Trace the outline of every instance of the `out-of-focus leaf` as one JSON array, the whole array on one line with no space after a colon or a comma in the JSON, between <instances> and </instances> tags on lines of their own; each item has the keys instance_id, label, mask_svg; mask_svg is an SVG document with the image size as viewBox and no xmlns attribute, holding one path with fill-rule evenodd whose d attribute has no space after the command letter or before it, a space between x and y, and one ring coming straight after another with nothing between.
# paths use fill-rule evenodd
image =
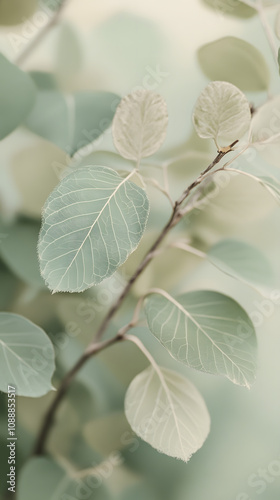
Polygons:
<instances>
[{"instance_id":1,"label":"out-of-focus leaf","mask_svg":"<svg viewBox=\"0 0 280 500\"><path fill-rule=\"evenodd\" d=\"M246 19L251 17L256 14L256 10L242 3L242 0L219 0L217 3L217 0L202 0L205 4L213 9L218 13L237 17Z\"/></svg>"},{"instance_id":2,"label":"out-of-focus leaf","mask_svg":"<svg viewBox=\"0 0 280 500\"><path fill-rule=\"evenodd\" d=\"M209 261L222 271L231 276L247 284L261 293L265 295L269 293L275 285L274 272L269 262L264 254L254 246L244 242L232 239L227 239L219 242L210 248L210 249L207 253L207 257Z\"/></svg>"},{"instance_id":3,"label":"out-of-focus leaf","mask_svg":"<svg viewBox=\"0 0 280 500\"><path fill-rule=\"evenodd\" d=\"M2 312L0 315L0 362L1 370L0 389L4 392L8 392L8 386L11 385L16 387L17 394L22 396L39 397L53 389L51 382L51 378L55 368L54 359L54 352L53 345L44 331L36 325L25 318L16 314Z\"/></svg>"},{"instance_id":4,"label":"out-of-focus leaf","mask_svg":"<svg viewBox=\"0 0 280 500\"><path fill-rule=\"evenodd\" d=\"M198 59L201 67L206 76L211 80L227 81L235 85L243 91L263 91L268 88L270 80L270 75L268 66L261 52L249 43L241 39L235 37L229 36L214 41L199 48L198 53Z\"/></svg>"},{"instance_id":5,"label":"out-of-focus leaf","mask_svg":"<svg viewBox=\"0 0 280 500\"><path fill-rule=\"evenodd\" d=\"M120 450L126 446L126 442L125 439L130 432L130 427L125 417L124 413L119 411L120 412L114 412L94 420L89 421L84 427L83 432L84 437L87 443L95 450L103 456L108 456L115 451Z\"/></svg>"},{"instance_id":6,"label":"out-of-focus leaf","mask_svg":"<svg viewBox=\"0 0 280 500\"><path fill-rule=\"evenodd\" d=\"M36 92L36 88L32 80L29 75L21 70L9 61L0 53L0 71L1 75L0 84L0 140L7 136L25 120L35 102Z\"/></svg>"},{"instance_id":7,"label":"out-of-focus leaf","mask_svg":"<svg viewBox=\"0 0 280 500\"><path fill-rule=\"evenodd\" d=\"M91 473L92 483L87 480L87 475L83 479L79 477L79 473L66 471L53 460L48 458L38 457L40 458L33 458L27 462L21 472L18 487L18 500L37 500L39 491L41 500L67 500L81 498L87 498L87 500L110 500L111 496L98 475L94 479L94 472ZM100 485L97 484L99 479Z\"/></svg>"},{"instance_id":8,"label":"out-of-focus leaf","mask_svg":"<svg viewBox=\"0 0 280 500\"><path fill-rule=\"evenodd\" d=\"M44 281L40 275L38 258L37 255L37 245L40 226L38 223L27 221L23 221L7 226L1 226L6 235L0 243L0 255L9 268L21 279L28 284L36 288L41 288L46 289Z\"/></svg>"},{"instance_id":9,"label":"out-of-focus leaf","mask_svg":"<svg viewBox=\"0 0 280 500\"><path fill-rule=\"evenodd\" d=\"M36 102L34 107L26 122L26 126L32 131L37 134L52 142L72 156L77 150L81 149L98 138L110 125L120 99L117 95L109 92L78 92L74 94L66 95L54 90L45 90L38 93Z\"/></svg>"},{"instance_id":10,"label":"out-of-focus leaf","mask_svg":"<svg viewBox=\"0 0 280 500\"><path fill-rule=\"evenodd\" d=\"M38 0L0 0L0 25L14 25L23 23L26 19L32 15L36 9L38 4Z\"/></svg>"}]
</instances>

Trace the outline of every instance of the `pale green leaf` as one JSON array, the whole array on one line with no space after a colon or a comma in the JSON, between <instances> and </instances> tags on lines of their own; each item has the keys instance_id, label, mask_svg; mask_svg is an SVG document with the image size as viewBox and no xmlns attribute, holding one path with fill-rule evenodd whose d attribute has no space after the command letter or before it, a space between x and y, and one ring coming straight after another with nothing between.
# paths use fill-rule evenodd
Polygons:
<instances>
[{"instance_id":1,"label":"pale green leaf","mask_svg":"<svg viewBox=\"0 0 280 500\"><path fill-rule=\"evenodd\" d=\"M207 253L208 260L223 272L247 284L261 293L265 295L271 292L272 288L275 284L273 269L263 253L258 249L250 244L232 239L227 239L219 242L212 247L210 249Z\"/></svg>"},{"instance_id":2,"label":"pale green leaf","mask_svg":"<svg viewBox=\"0 0 280 500\"><path fill-rule=\"evenodd\" d=\"M210 427L210 418L204 400L196 388L189 380L173 371L159 367L159 373L151 366L134 378L127 391L125 401L125 413L129 423L136 434L159 451L167 455L178 458L186 462L190 459L191 455L197 451L203 444L208 435Z\"/></svg>"},{"instance_id":3,"label":"pale green leaf","mask_svg":"<svg viewBox=\"0 0 280 500\"><path fill-rule=\"evenodd\" d=\"M27 221L22 221L9 226L3 226L3 231L5 231L5 238L1 241L0 248L0 255L2 259L6 264L14 273L18 277L31 286L38 288L45 288L45 284L40 274L37 253L37 243L40 227L38 223Z\"/></svg>"},{"instance_id":4,"label":"pale green leaf","mask_svg":"<svg viewBox=\"0 0 280 500\"><path fill-rule=\"evenodd\" d=\"M209 84L201 94L197 101L193 115L194 125L199 136L206 139L213 138L217 144L221 144L227 146L236 140L240 140L250 127L251 119L250 105L245 96L239 89L230 83L217 81Z\"/></svg>"},{"instance_id":5,"label":"pale green leaf","mask_svg":"<svg viewBox=\"0 0 280 500\"><path fill-rule=\"evenodd\" d=\"M235 85L240 89L244 91L264 91L269 87L270 79L270 75L268 66L261 52L251 44L241 39L230 36L216 40L201 47L198 51L198 59L201 67L206 76L211 80L218 80L230 82Z\"/></svg>"},{"instance_id":6,"label":"pale green leaf","mask_svg":"<svg viewBox=\"0 0 280 500\"><path fill-rule=\"evenodd\" d=\"M43 457L37 457L29 460L21 471L18 487L18 500L38 500L38 493L41 500L72 500L76 499L97 500L109 500L111 496L104 484L104 480L100 479L100 474L94 472L92 467L91 476L87 481L87 474L83 477L79 478L79 473L73 470L70 472L65 470L52 459Z\"/></svg>"},{"instance_id":7,"label":"pale green leaf","mask_svg":"<svg viewBox=\"0 0 280 500\"><path fill-rule=\"evenodd\" d=\"M167 294L152 294L146 299L145 310L150 330L175 359L195 369L205 372L224 376L236 384L245 386L249 388L255 380L256 368L256 355L257 345L254 327L249 317L240 305L228 296L212 291L194 291L182 295L176 299Z\"/></svg>"},{"instance_id":8,"label":"pale green leaf","mask_svg":"<svg viewBox=\"0 0 280 500\"><path fill-rule=\"evenodd\" d=\"M58 35L57 44L55 53L56 57L55 64L55 72L58 76L61 82L67 84L68 80L72 78L76 74L80 71L81 66L83 58L83 53L78 35L78 34L72 25L68 23L62 23L60 27Z\"/></svg>"},{"instance_id":9,"label":"pale green leaf","mask_svg":"<svg viewBox=\"0 0 280 500\"><path fill-rule=\"evenodd\" d=\"M98 138L110 125L120 99L117 95L109 92L78 92L74 94L66 95L54 90L43 90L38 93L36 103L26 122L26 126L33 132L52 142L72 156L77 150L81 149Z\"/></svg>"},{"instance_id":10,"label":"pale green leaf","mask_svg":"<svg viewBox=\"0 0 280 500\"><path fill-rule=\"evenodd\" d=\"M115 147L124 158L138 161L155 153L163 143L166 135L168 120L167 107L165 101L161 96L150 91L143 90L139 90L123 98L117 109L113 122L112 128Z\"/></svg>"},{"instance_id":11,"label":"pale green leaf","mask_svg":"<svg viewBox=\"0 0 280 500\"><path fill-rule=\"evenodd\" d=\"M29 75L25 73L16 66L10 62L0 53L0 71L1 75L0 84L0 140L7 136L25 120L35 102L36 88L32 80Z\"/></svg>"},{"instance_id":12,"label":"pale green leaf","mask_svg":"<svg viewBox=\"0 0 280 500\"><path fill-rule=\"evenodd\" d=\"M1 372L0 383L0 390L7 393L8 385L15 385L17 394L22 396L37 397L42 396L53 389L51 382L51 378L55 368L54 359L54 351L52 343L46 333L32 322L17 314L1 312L0 315L0 368Z\"/></svg>"},{"instance_id":13,"label":"pale green leaf","mask_svg":"<svg viewBox=\"0 0 280 500\"><path fill-rule=\"evenodd\" d=\"M251 17L256 14L256 10L242 3L242 1L236 0L202 0L206 5L214 9L217 13L221 15L225 14L237 17L246 19Z\"/></svg>"},{"instance_id":14,"label":"pale green leaf","mask_svg":"<svg viewBox=\"0 0 280 500\"><path fill-rule=\"evenodd\" d=\"M38 249L42 275L51 290L80 292L102 281L113 274L118 267L126 260L128 256L138 245L145 229L149 210L149 203L145 192L129 180L130 175L122 179L114 170L101 166L84 167L65 177L50 196L44 209L42 229L40 235Z\"/></svg>"}]
</instances>

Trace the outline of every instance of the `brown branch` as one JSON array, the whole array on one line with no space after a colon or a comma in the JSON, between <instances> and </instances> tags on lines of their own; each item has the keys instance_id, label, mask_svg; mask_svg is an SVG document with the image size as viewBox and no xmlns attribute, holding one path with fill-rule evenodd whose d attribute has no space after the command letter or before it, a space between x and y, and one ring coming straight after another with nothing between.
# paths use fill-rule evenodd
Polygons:
<instances>
[{"instance_id":1,"label":"brown branch","mask_svg":"<svg viewBox=\"0 0 280 500\"><path fill-rule=\"evenodd\" d=\"M33 39L19 55L15 60L14 63L20 66L22 65L32 52L41 42L49 31L57 24L63 8L65 7L67 0L62 0L59 6L54 13L50 18L46 25L37 34Z\"/></svg>"},{"instance_id":2,"label":"brown branch","mask_svg":"<svg viewBox=\"0 0 280 500\"><path fill-rule=\"evenodd\" d=\"M237 141L235 141L232 145L219 152L213 161L183 193L180 198L176 201L170 218L160 234L126 285L123 291L115 303L109 310L100 327L93 342L88 347L84 353L71 370L65 376L47 413L44 418L43 424L34 449L34 454L39 455L43 454L46 440L54 419L54 415L64 396L71 382L77 373L92 356L111 345L119 341L123 340L123 334L118 333L115 337L105 342L101 342L102 337L112 319L123 303L133 285L151 261L155 255L156 251L170 230L180 221L183 216L180 210L183 203L195 187L199 185L204 180L204 176L221 161L224 156L232 150Z\"/></svg>"},{"instance_id":3,"label":"brown branch","mask_svg":"<svg viewBox=\"0 0 280 500\"><path fill-rule=\"evenodd\" d=\"M75 376L88 360L95 355L108 347L122 340L124 336L119 334L114 337L106 341L98 343L92 344L87 348L83 354L72 368L66 375L62 381L60 386L56 393L55 397L46 414L44 418L43 424L34 447L33 454L36 455L42 455L44 452L44 445L50 429L53 423L55 413L70 385Z\"/></svg>"}]
</instances>

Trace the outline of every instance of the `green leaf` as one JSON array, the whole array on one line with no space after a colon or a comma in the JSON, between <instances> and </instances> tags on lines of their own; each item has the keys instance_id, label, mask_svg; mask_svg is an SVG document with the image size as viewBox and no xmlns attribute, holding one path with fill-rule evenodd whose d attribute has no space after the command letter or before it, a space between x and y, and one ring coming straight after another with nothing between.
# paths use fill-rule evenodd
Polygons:
<instances>
[{"instance_id":1,"label":"green leaf","mask_svg":"<svg viewBox=\"0 0 280 500\"><path fill-rule=\"evenodd\" d=\"M250 105L245 96L239 89L230 83L217 81L209 84L201 94L197 101L194 112L193 119L195 128L199 136L206 139L213 138L218 145L221 141L223 145L228 146L233 142L243 137L250 127L251 117Z\"/></svg>"},{"instance_id":2,"label":"green leaf","mask_svg":"<svg viewBox=\"0 0 280 500\"><path fill-rule=\"evenodd\" d=\"M20 475L18 489L18 500L38 500L38 491L41 500L72 500L76 499L99 500L109 500L111 497L103 483L105 482L98 473L93 471L79 480L79 473L74 471L69 472L65 470L53 460L49 458L37 457L28 461L22 470Z\"/></svg>"},{"instance_id":3,"label":"green leaf","mask_svg":"<svg viewBox=\"0 0 280 500\"><path fill-rule=\"evenodd\" d=\"M55 76L53 73L46 72L40 71L30 71L29 74L36 86L38 90L53 90L57 89L57 84Z\"/></svg>"},{"instance_id":4,"label":"green leaf","mask_svg":"<svg viewBox=\"0 0 280 500\"><path fill-rule=\"evenodd\" d=\"M160 368L158 372L151 366L134 378L127 391L125 399L125 414L134 432L144 440L159 451L167 455L178 458L186 462L190 459L191 455L197 451L203 444L208 435L210 427L210 418L204 400L193 384L184 377L171 370Z\"/></svg>"},{"instance_id":5,"label":"green leaf","mask_svg":"<svg viewBox=\"0 0 280 500\"><path fill-rule=\"evenodd\" d=\"M246 19L251 17L256 14L256 10L242 3L242 1L237 0L231 1L233 0L219 0L217 3L217 0L202 0L206 5L214 9L217 13L224 14Z\"/></svg>"},{"instance_id":6,"label":"green leaf","mask_svg":"<svg viewBox=\"0 0 280 500\"><path fill-rule=\"evenodd\" d=\"M119 97L115 94L108 92L78 92L74 94L65 95L55 90L44 90L38 93L36 103L26 122L26 126L33 132L52 142L72 156L77 150L81 149L98 138L110 125L114 115L116 107L119 102Z\"/></svg>"},{"instance_id":7,"label":"green leaf","mask_svg":"<svg viewBox=\"0 0 280 500\"><path fill-rule=\"evenodd\" d=\"M212 247L210 249L207 253L208 260L223 272L247 284L261 293L265 295L269 293L275 283L273 270L269 262L260 250L250 244L232 239L227 239L219 242Z\"/></svg>"},{"instance_id":8,"label":"green leaf","mask_svg":"<svg viewBox=\"0 0 280 500\"><path fill-rule=\"evenodd\" d=\"M0 53L0 71L1 75L0 86L0 140L7 136L25 120L35 102L36 88L30 76L22 71L16 66L10 62Z\"/></svg>"},{"instance_id":9,"label":"green leaf","mask_svg":"<svg viewBox=\"0 0 280 500\"><path fill-rule=\"evenodd\" d=\"M191 367L204 372L225 376L234 383L249 388L255 380L257 342L254 327L249 317L240 305L228 296L212 291L194 291L182 295L176 299L165 293L164 295L152 294L146 299L145 310L150 330L175 359Z\"/></svg>"},{"instance_id":10,"label":"green leaf","mask_svg":"<svg viewBox=\"0 0 280 500\"><path fill-rule=\"evenodd\" d=\"M201 47L198 51L198 59L201 67L206 76L211 80L227 81L235 85L243 91L263 91L268 89L270 81L270 75L268 66L261 52L249 43L241 39L230 36L216 40Z\"/></svg>"},{"instance_id":11,"label":"green leaf","mask_svg":"<svg viewBox=\"0 0 280 500\"><path fill-rule=\"evenodd\" d=\"M113 122L112 130L115 147L122 156L127 159L138 161L155 153L163 143L166 135L168 120L167 106L164 100L161 96L150 91L142 90L138 90L122 99L117 109Z\"/></svg>"},{"instance_id":12,"label":"green leaf","mask_svg":"<svg viewBox=\"0 0 280 500\"><path fill-rule=\"evenodd\" d=\"M51 378L55 368L54 359L54 351L52 343L46 333L32 322L17 314L1 312L0 315L0 363L1 369L0 390L7 393L8 385L15 385L17 394L21 396L38 397L42 396L53 389L51 382Z\"/></svg>"},{"instance_id":13,"label":"green leaf","mask_svg":"<svg viewBox=\"0 0 280 500\"><path fill-rule=\"evenodd\" d=\"M38 4L38 0L0 0L0 25L12 25L19 24L23 23L26 19L32 15L36 9Z\"/></svg>"},{"instance_id":14,"label":"green leaf","mask_svg":"<svg viewBox=\"0 0 280 500\"><path fill-rule=\"evenodd\" d=\"M77 33L72 25L68 23L64 23L60 25L55 53L56 55L55 66L56 68L55 73L60 76L60 81L67 83L67 81L80 71L81 64L83 59L83 54L80 42Z\"/></svg>"},{"instance_id":15,"label":"green leaf","mask_svg":"<svg viewBox=\"0 0 280 500\"><path fill-rule=\"evenodd\" d=\"M128 256L138 245L145 229L149 210L149 203L145 192L129 180L131 174L124 179L111 169L100 166L82 168L64 178L50 196L44 209L43 222L39 240L39 257L42 275L51 290L79 292L99 283L113 274L120 265L126 260Z\"/></svg>"},{"instance_id":16,"label":"green leaf","mask_svg":"<svg viewBox=\"0 0 280 500\"><path fill-rule=\"evenodd\" d=\"M37 243L40 227L37 223L29 221L22 221L9 226L2 226L6 236L1 242L0 247L0 256L6 264L18 277L31 286L38 288L45 288L45 284L40 274L37 253Z\"/></svg>"}]
</instances>

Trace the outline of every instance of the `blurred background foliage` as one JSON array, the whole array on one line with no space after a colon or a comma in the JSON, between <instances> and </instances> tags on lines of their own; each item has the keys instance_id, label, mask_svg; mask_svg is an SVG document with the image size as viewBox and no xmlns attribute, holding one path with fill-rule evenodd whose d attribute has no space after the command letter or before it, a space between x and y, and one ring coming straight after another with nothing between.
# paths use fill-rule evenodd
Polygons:
<instances>
[{"instance_id":1,"label":"blurred background foliage","mask_svg":"<svg viewBox=\"0 0 280 500\"><path fill-rule=\"evenodd\" d=\"M267 483L263 493L248 483L248 478L280 457L280 366L279 307L274 304L267 306L259 295L195 257L174 248L151 264L134 288L130 299L111 327L111 333L124 324L137 297L150 286L163 287L173 293L204 287L224 292L235 298L251 313L263 307L262 321L258 329L259 353L259 371L256 383L250 392L232 385L229 381L195 372L177 364L175 368L187 374L204 396L212 418L211 433L202 449L186 464L159 454L149 446L134 437L123 415L123 395L130 381L147 363L144 358L130 342L115 346L89 362L77 377L62 406L48 444L48 450L57 463L44 462L29 471L32 479L54 467L59 481L64 468L79 471L111 458L118 452L119 461L108 474L100 500L108 498L108 490L121 500L187 499L237 500L244 491L244 499L279 499L280 476ZM228 16L213 8L213 0L151 2L68 0L57 25L52 28L24 61L22 68L31 75L40 103L39 115L44 116L50 103L43 96L55 95L57 107L61 93L107 90L121 96L140 86L156 91L166 99L170 118L167 140L158 154L143 163L143 172L153 170L153 175L161 181L161 173L156 165L166 158L174 158L169 167L173 196L178 195L214 157L215 150L210 142L199 140L192 130L191 113L197 97L210 79L226 79L243 88L253 105L257 106L266 100L268 84L270 95L279 93L279 76L258 19L249 7L239 5L235 13ZM55 345L58 368L54 379L55 384L73 364L99 324L106 310L120 291L126 276L131 273L167 219L170 209L167 200L150 185L148 189L152 205L147 233L140 246L113 278L83 294L50 294L39 275L36 248L42 206L68 165L74 168L89 161L125 170L130 164L116 155L108 129L82 156L71 160L62 147L68 123L63 114L58 116L55 142L39 129L33 109L32 116L0 142L0 300L1 310L22 314L44 328ZM280 246L279 217L280 211L275 202L260 186L245 178L232 177L229 183L201 210L188 217L176 231L203 250L225 236L236 236L263 249L273 263L278 283L280 278L279 250ZM39 12L49 12L56 2L29 0L0 0L0 51L14 62L41 29ZM41 399L18 398L17 402L18 472L31 451L42 416L53 396L49 394ZM136 332L159 361L166 366L174 366L174 362L144 326ZM0 394L0 443L1 477L6 478L6 395ZM256 59L253 49L245 54L242 44L248 42L260 50L261 60ZM263 159L246 157L243 162L266 164ZM236 49L234 37L242 38L243 42ZM268 9L268 18L272 21L276 11ZM227 36L227 46L215 41ZM268 150L265 161L273 163ZM34 498L38 498L38 491L34 482ZM230 62L225 54L229 49L232 55ZM27 498L19 489L19 500ZM2 495L5 481L1 479Z\"/></svg>"}]
</instances>

